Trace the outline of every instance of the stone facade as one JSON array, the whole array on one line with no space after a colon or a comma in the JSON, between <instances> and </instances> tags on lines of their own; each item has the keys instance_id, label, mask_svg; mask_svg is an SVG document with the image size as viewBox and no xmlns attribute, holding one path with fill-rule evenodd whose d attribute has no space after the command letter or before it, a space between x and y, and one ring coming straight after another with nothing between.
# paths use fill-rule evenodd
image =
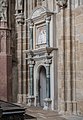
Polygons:
<instances>
[{"instance_id":1,"label":"stone facade","mask_svg":"<svg viewBox=\"0 0 83 120\"><path fill-rule=\"evenodd\" d=\"M82 55L83 50L82 48L83 44L82 42L83 34L82 36L83 30L83 24L82 20L83 14L82 10L83 8L83 0L63 0L65 1L57 0L15 0L11 0L5 1L7 0L2 0L0 3L0 42L0 79L1 83L0 88L0 97L3 99L24 104L37 106L41 106L45 109L57 110L60 114L83 114L83 83L82 79L83 73L82 74L83 66L82 62L83 58Z\"/></svg>"},{"instance_id":2,"label":"stone facade","mask_svg":"<svg viewBox=\"0 0 83 120\"><path fill-rule=\"evenodd\" d=\"M12 0L10 4L10 1L5 0L1 0L0 3L0 83L1 81L0 88L0 99L5 100L11 101L15 102L16 100L17 94L16 96L17 90L16 91L17 87L17 85L16 81L17 83L16 70L17 66L16 59L16 41L15 24L15 16L14 18L15 10L15 1Z\"/></svg>"}]
</instances>

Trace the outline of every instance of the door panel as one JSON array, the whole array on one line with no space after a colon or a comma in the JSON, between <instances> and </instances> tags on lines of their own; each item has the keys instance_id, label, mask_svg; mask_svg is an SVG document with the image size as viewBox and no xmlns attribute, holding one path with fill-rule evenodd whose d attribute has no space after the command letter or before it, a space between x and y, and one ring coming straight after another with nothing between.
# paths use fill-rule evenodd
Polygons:
<instances>
[{"instance_id":1,"label":"door panel","mask_svg":"<svg viewBox=\"0 0 83 120\"><path fill-rule=\"evenodd\" d=\"M46 97L46 71L44 67L41 67L40 72L40 105L43 106L45 105L43 103L45 102L43 102Z\"/></svg>"}]
</instances>

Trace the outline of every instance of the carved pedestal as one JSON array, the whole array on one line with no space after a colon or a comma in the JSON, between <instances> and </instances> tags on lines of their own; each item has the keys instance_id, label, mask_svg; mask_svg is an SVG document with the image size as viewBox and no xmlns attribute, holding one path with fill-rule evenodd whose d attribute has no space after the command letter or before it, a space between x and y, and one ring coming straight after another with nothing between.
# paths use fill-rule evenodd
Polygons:
<instances>
[{"instance_id":1,"label":"carved pedestal","mask_svg":"<svg viewBox=\"0 0 83 120\"><path fill-rule=\"evenodd\" d=\"M29 96L28 98L27 96L28 102L28 106L34 106L34 101L35 97L33 96Z\"/></svg>"},{"instance_id":2,"label":"carved pedestal","mask_svg":"<svg viewBox=\"0 0 83 120\"><path fill-rule=\"evenodd\" d=\"M46 98L45 100L44 98L44 108L42 109L47 110L51 108L51 102L52 102L50 98Z\"/></svg>"}]
</instances>

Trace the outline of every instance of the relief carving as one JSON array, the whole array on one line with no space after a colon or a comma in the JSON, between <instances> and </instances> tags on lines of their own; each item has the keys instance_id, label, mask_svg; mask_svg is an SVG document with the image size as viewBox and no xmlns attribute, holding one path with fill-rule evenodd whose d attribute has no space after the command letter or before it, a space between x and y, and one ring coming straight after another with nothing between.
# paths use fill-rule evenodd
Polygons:
<instances>
[{"instance_id":1,"label":"relief carving","mask_svg":"<svg viewBox=\"0 0 83 120\"><path fill-rule=\"evenodd\" d=\"M5 47L4 38L3 37L5 36L5 32L3 31L1 31L0 34L0 52L4 52Z\"/></svg>"}]
</instances>

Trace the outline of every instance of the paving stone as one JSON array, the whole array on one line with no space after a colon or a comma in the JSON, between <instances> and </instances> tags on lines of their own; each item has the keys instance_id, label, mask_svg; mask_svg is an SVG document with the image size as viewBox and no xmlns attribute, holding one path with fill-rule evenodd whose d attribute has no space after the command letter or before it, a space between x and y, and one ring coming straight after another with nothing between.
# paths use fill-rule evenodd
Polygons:
<instances>
[{"instance_id":1,"label":"paving stone","mask_svg":"<svg viewBox=\"0 0 83 120\"><path fill-rule=\"evenodd\" d=\"M83 120L83 116L65 116L59 115L57 111L49 111L48 109L48 111L41 109L43 108L35 107L28 107L26 110L26 114L30 115L36 118L30 119L26 119L29 120Z\"/></svg>"}]
</instances>

